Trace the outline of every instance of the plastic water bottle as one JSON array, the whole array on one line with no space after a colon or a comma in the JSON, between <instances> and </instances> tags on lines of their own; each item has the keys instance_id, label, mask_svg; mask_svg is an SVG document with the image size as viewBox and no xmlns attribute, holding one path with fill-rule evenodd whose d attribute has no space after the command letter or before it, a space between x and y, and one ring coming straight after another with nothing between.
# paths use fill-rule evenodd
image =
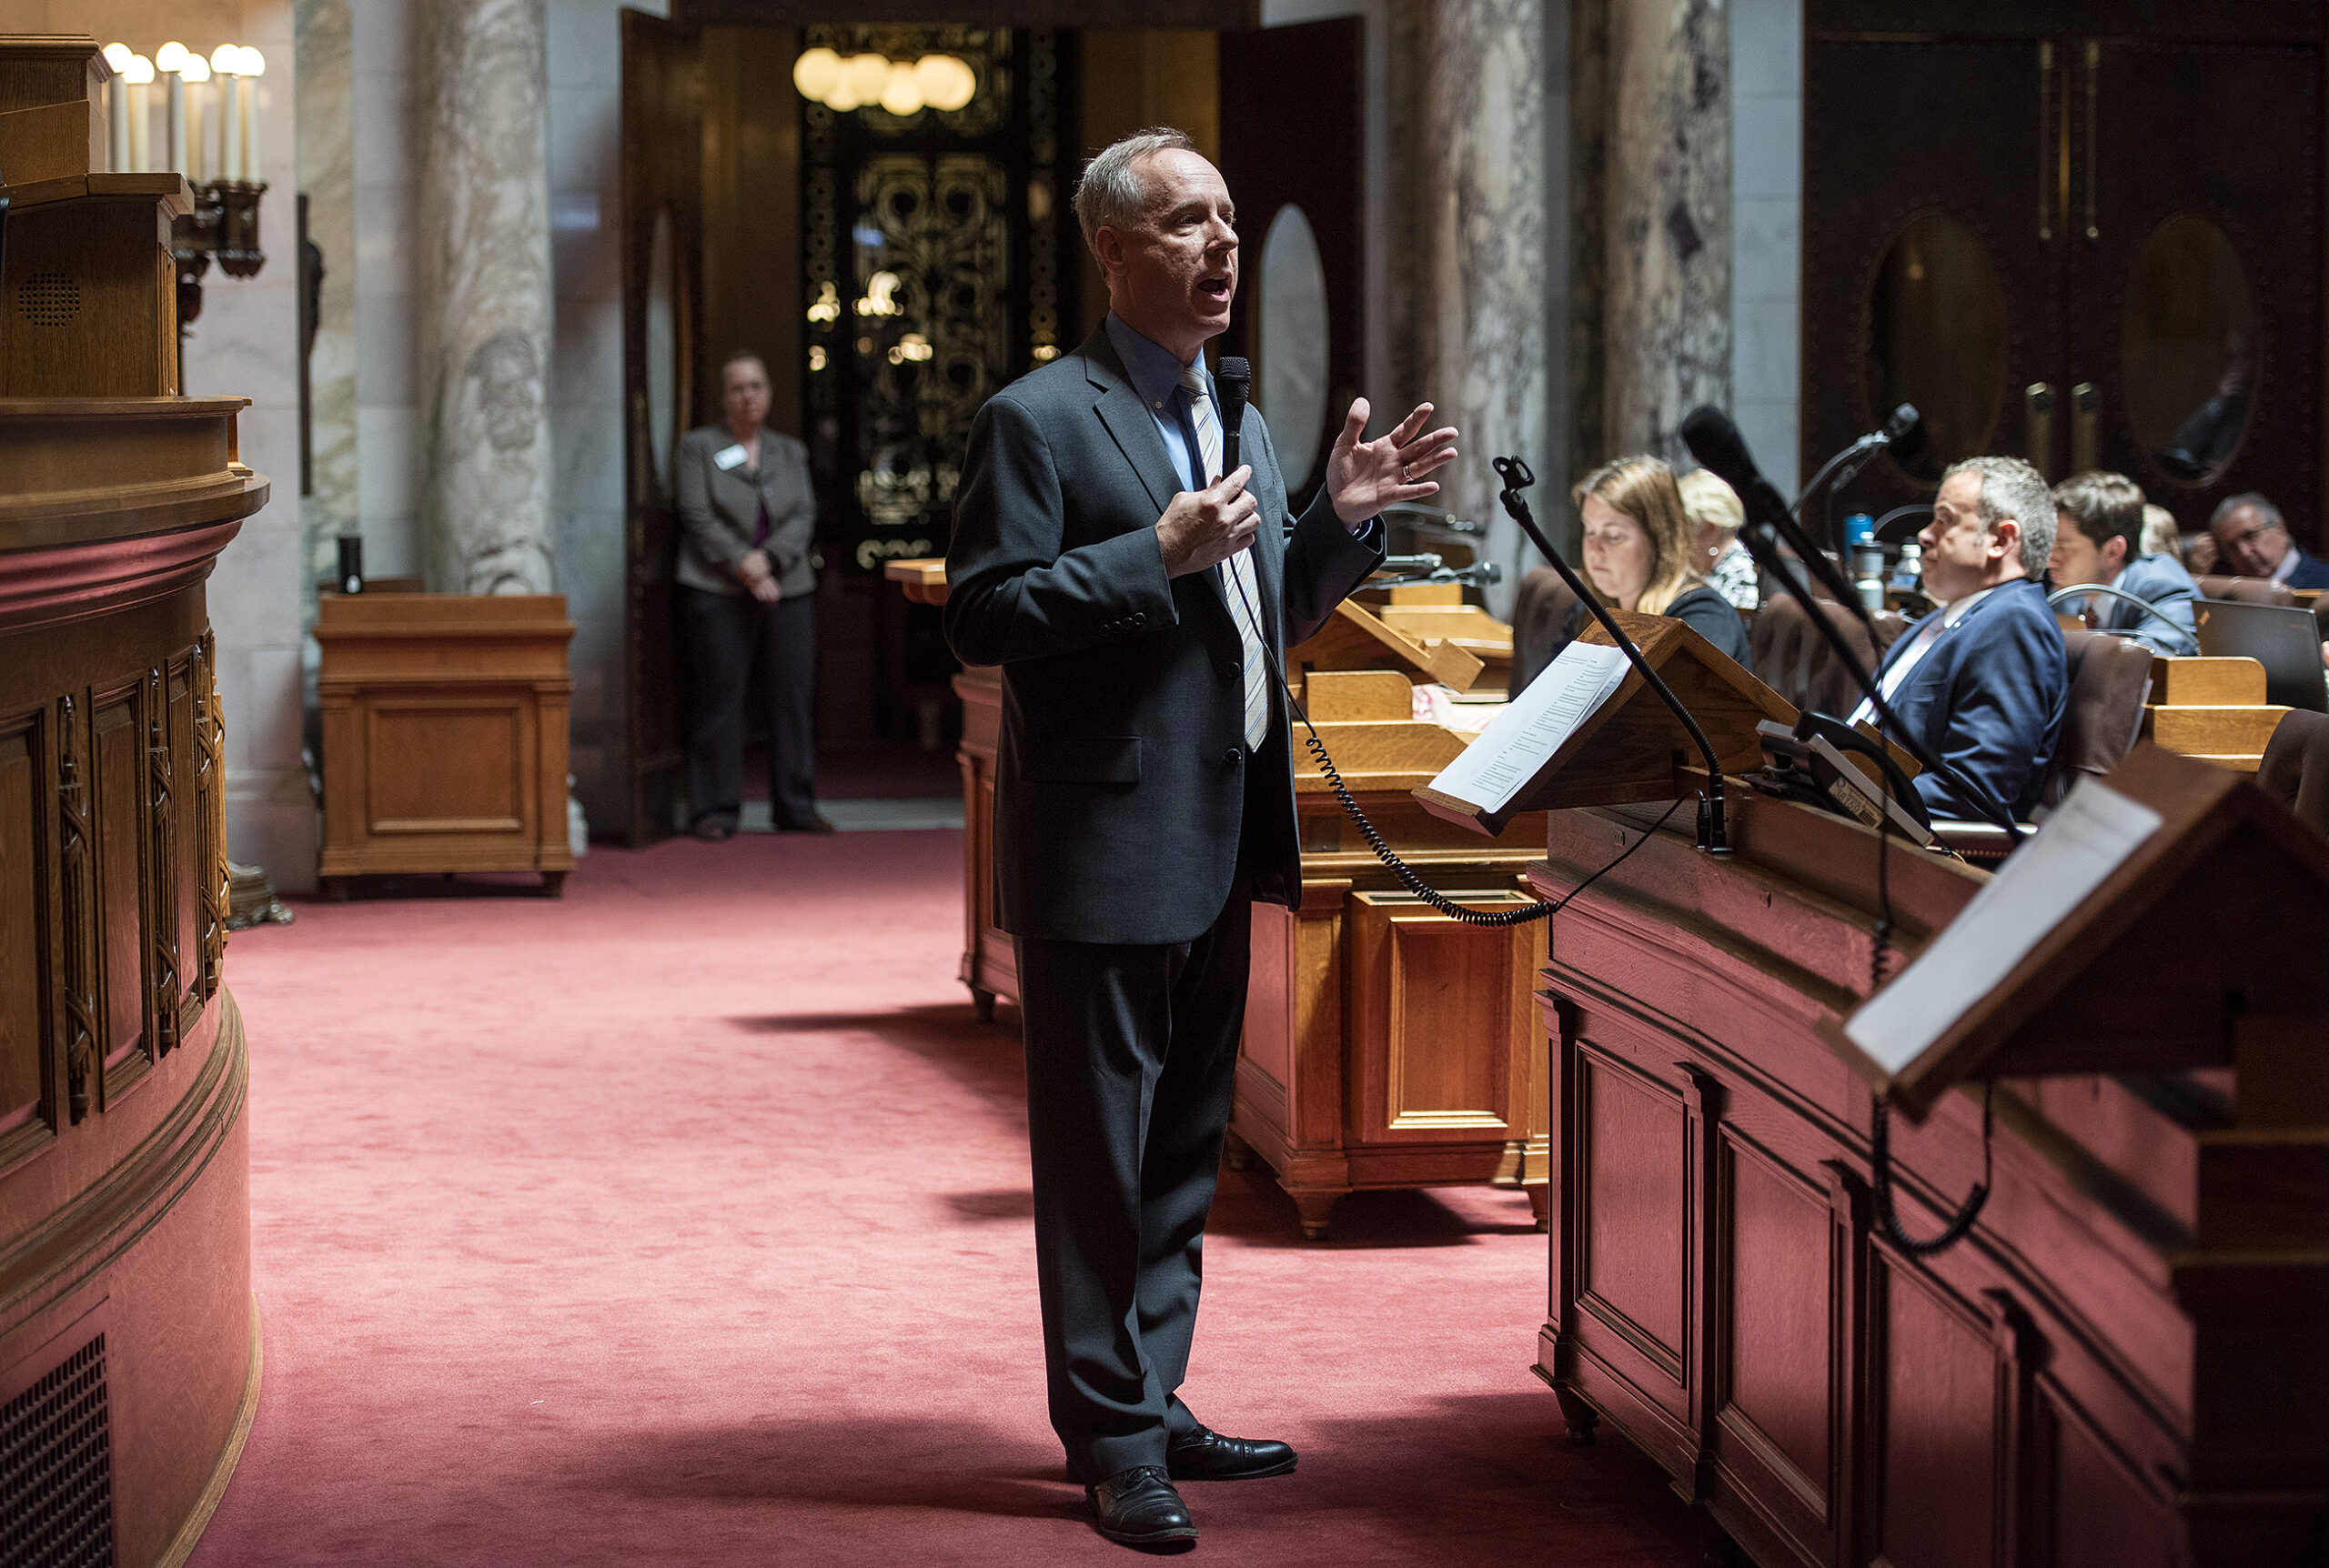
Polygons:
<instances>
[{"instance_id":1,"label":"plastic water bottle","mask_svg":"<svg viewBox=\"0 0 2329 1568\"><path fill-rule=\"evenodd\" d=\"M1882 547L1870 539L1858 549L1859 570L1854 583L1863 606L1872 613L1882 611L1885 608L1886 583L1884 576L1884 559Z\"/></svg>"},{"instance_id":2,"label":"plastic water bottle","mask_svg":"<svg viewBox=\"0 0 2329 1568\"><path fill-rule=\"evenodd\" d=\"M1921 548L1918 542L1911 540L1903 544L1901 556L1892 574L1891 585L1897 591L1907 592L1916 591L1921 588Z\"/></svg>"}]
</instances>

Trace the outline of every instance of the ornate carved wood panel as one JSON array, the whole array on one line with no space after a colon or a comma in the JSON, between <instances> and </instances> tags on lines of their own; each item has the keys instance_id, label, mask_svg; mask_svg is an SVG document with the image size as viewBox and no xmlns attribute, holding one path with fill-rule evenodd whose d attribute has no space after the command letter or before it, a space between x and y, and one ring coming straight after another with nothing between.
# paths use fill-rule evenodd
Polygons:
<instances>
[{"instance_id":1,"label":"ornate carved wood panel","mask_svg":"<svg viewBox=\"0 0 2329 1568\"><path fill-rule=\"evenodd\" d=\"M114 689L94 695L91 703L93 883L104 918L99 949L99 1052L104 1067L103 1095L106 1105L139 1081L150 1061L146 933L151 930L146 734L146 683L135 678Z\"/></svg>"},{"instance_id":2,"label":"ornate carved wood panel","mask_svg":"<svg viewBox=\"0 0 2329 1568\"><path fill-rule=\"evenodd\" d=\"M0 719L0 1168L54 1131L53 1055L49 1022L52 947L49 937L53 800L42 709Z\"/></svg>"}]
</instances>

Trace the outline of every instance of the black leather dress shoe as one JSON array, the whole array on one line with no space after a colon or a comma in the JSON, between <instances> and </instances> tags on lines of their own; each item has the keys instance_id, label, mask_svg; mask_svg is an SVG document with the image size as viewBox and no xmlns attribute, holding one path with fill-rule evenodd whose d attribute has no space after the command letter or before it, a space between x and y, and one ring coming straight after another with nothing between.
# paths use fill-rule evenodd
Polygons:
<instances>
[{"instance_id":1,"label":"black leather dress shoe","mask_svg":"<svg viewBox=\"0 0 2329 1568\"><path fill-rule=\"evenodd\" d=\"M1188 1434L1172 1439L1167 1452L1170 1476L1176 1481L1254 1479L1291 1473L1296 1468L1297 1453L1285 1442L1245 1440L1225 1437L1200 1425Z\"/></svg>"},{"instance_id":2,"label":"black leather dress shoe","mask_svg":"<svg viewBox=\"0 0 2329 1568\"><path fill-rule=\"evenodd\" d=\"M1138 1466L1120 1472L1085 1491L1094 1510L1099 1532L1112 1541L1131 1546L1170 1551L1186 1550L1194 1546L1198 1532L1185 1503L1163 1471L1152 1466Z\"/></svg>"}]
</instances>

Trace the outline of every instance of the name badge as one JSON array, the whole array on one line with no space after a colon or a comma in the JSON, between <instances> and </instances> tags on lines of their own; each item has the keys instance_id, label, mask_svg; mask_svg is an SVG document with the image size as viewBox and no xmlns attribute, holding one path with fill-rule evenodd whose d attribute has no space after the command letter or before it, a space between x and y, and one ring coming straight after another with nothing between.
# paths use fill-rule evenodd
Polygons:
<instances>
[{"instance_id":1,"label":"name badge","mask_svg":"<svg viewBox=\"0 0 2329 1568\"><path fill-rule=\"evenodd\" d=\"M741 466L747 460L747 451L743 445L738 442L714 454L712 459L716 467L722 471L731 471Z\"/></svg>"}]
</instances>

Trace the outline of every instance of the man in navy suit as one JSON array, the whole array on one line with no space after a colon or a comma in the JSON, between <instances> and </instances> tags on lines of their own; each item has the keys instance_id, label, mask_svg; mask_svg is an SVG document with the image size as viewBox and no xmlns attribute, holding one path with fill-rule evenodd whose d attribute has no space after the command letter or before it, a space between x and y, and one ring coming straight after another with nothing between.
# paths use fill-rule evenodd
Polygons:
<instances>
[{"instance_id":1,"label":"man in navy suit","mask_svg":"<svg viewBox=\"0 0 2329 1568\"><path fill-rule=\"evenodd\" d=\"M1931 520L1921 533L1923 589L1939 607L1894 641L1880 674L1880 688L1901 727L1921 739L1977 789L2022 819L2029 816L2059 739L2068 685L2064 639L2041 585L2055 534L2055 509L2047 485L2036 469L2020 458L1983 457L1955 463L1943 476ZM1926 771L1914 781L1932 817L1971 820L1987 816L1944 778ZM1853 718L1873 719L1873 705L1864 702Z\"/></svg>"},{"instance_id":2,"label":"man in navy suit","mask_svg":"<svg viewBox=\"0 0 2329 1568\"><path fill-rule=\"evenodd\" d=\"M2211 518L2210 529L2217 546L2221 568L2238 576L2279 580L2294 590L2329 588L2329 563L2308 555L2295 545L2276 506L2262 494L2247 493L2230 497L2219 505Z\"/></svg>"},{"instance_id":3,"label":"man in navy suit","mask_svg":"<svg viewBox=\"0 0 2329 1568\"><path fill-rule=\"evenodd\" d=\"M1104 1535L1134 1547L1176 1549L1197 1533L1173 1482L1283 1475L1296 1467L1290 1446L1215 1434L1180 1401L1199 1297L1202 1243L1229 1116L1247 983L1252 901L1299 902L1302 889L1281 650L1307 638L1383 558L1381 509L1437 492L1427 477L1454 456L1455 429L1425 430L1428 404L1376 441L1362 440L1368 406L1356 400L1327 458L1318 496L1295 518L1264 422L1248 408L1239 427L1244 462L1225 473L1222 414L1201 349L1227 326L1239 261L1234 207L1220 175L1177 130L1124 137L1093 159L1078 187L1075 210L1108 286L1111 313L1082 347L1003 389L976 415L959 488L944 619L952 648L967 663L1001 666L1004 694L995 792L997 922L1015 937L1026 1052L1037 1264L1052 1421Z\"/></svg>"},{"instance_id":4,"label":"man in navy suit","mask_svg":"<svg viewBox=\"0 0 2329 1568\"><path fill-rule=\"evenodd\" d=\"M2193 608L2198 588L2181 562L2170 555L2143 553L2140 548L2146 507L2140 487L2122 475L2098 471L2078 474L2053 489L2057 522L2049 571L2056 590L2090 583L2112 588L2150 605L2153 612L2110 595L2090 595L2084 610L2094 629L2122 632L2160 654L2186 657L2198 653Z\"/></svg>"}]
</instances>

